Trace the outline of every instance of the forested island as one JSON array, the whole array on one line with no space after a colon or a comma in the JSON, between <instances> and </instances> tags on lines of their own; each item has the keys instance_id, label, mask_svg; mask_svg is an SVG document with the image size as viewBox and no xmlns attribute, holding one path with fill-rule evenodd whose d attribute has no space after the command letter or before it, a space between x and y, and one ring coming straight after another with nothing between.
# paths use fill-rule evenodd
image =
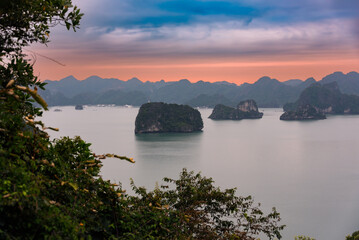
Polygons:
<instances>
[{"instance_id":1,"label":"forested island","mask_svg":"<svg viewBox=\"0 0 359 240\"><path fill-rule=\"evenodd\" d=\"M139 110L135 123L135 134L146 133L152 133L175 132L187 133L192 132L201 131L203 127L203 122L199 111L189 106L185 105L172 104L168 104L160 102L153 103L147 103L142 105Z\"/></svg>"}]
</instances>

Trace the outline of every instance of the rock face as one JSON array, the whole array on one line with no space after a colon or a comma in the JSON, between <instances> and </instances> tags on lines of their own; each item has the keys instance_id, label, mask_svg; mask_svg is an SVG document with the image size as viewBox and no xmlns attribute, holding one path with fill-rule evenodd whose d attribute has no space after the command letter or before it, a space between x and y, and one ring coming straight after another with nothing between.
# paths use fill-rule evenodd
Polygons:
<instances>
[{"instance_id":1,"label":"rock face","mask_svg":"<svg viewBox=\"0 0 359 240\"><path fill-rule=\"evenodd\" d=\"M221 104L216 105L212 112L212 113L209 117L210 119L219 120L232 120L251 119L255 119L262 118L263 114L263 113L259 112L255 101L253 100L247 100L239 103L236 108L229 107Z\"/></svg>"},{"instance_id":2,"label":"rock face","mask_svg":"<svg viewBox=\"0 0 359 240\"><path fill-rule=\"evenodd\" d=\"M326 119L326 118L325 114L321 111L317 109L309 104L305 104L307 105L299 106L296 111L288 111L284 113L280 116L280 120L313 120Z\"/></svg>"},{"instance_id":3,"label":"rock face","mask_svg":"<svg viewBox=\"0 0 359 240\"><path fill-rule=\"evenodd\" d=\"M161 102L145 103L140 107L139 112L136 118L135 127L135 134L148 133L153 133L176 132L183 132L188 133L190 132L201 131L203 127L203 122L199 111L187 105L169 104L163 103Z\"/></svg>"},{"instance_id":4,"label":"rock face","mask_svg":"<svg viewBox=\"0 0 359 240\"><path fill-rule=\"evenodd\" d=\"M254 112L258 113L258 108L256 102L254 100L250 99L251 100L242 101L238 104L237 109L241 110L239 111L248 112Z\"/></svg>"}]
</instances>

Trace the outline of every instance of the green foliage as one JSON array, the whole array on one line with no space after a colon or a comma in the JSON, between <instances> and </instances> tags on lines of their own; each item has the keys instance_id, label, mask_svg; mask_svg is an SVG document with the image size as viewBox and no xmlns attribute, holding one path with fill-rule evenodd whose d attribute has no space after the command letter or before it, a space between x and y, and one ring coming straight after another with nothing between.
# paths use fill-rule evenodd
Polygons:
<instances>
[{"instance_id":1,"label":"green foliage","mask_svg":"<svg viewBox=\"0 0 359 240\"><path fill-rule=\"evenodd\" d=\"M72 7L72 0L2 0L0 4L0 56L12 54L17 54L21 53L23 47L35 42L39 42L45 44L49 41L50 27L59 24L65 25L67 29L71 28L75 31L78 26L82 15L83 15L77 7Z\"/></svg>"},{"instance_id":2,"label":"green foliage","mask_svg":"<svg viewBox=\"0 0 359 240\"><path fill-rule=\"evenodd\" d=\"M259 232L267 235L269 239L273 239L274 237L281 238L280 231L285 227L278 224L280 218L278 212L273 208L272 212L266 215L260 210L259 205L254 207L252 197L239 197L235 195L235 189L226 189L223 191L219 188L213 185L214 181L210 178L202 177L200 173L188 172L185 168L180 175L178 180L167 178L164 179L165 183L170 185L163 185L153 191L149 192L142 188L134 187L135 192L140 195L135 201L141 201L141 206L148 206L151 208L162 209L167 212L171 218L166 227L168 229L173 229L171 234L176 238L180 238L184 236L196 239L255 239Z\"/></svg>"},{"instance_id":3,"label":"green foliage","mask_svg":"<svg viewBox=\"0 0 359 240\"><path fill-rule=\"evenodd\" d=\"M1 156L1 167L0 196L1 234L4 238L21 239L26 236L37 239L47 238L51 236L55 238L69 238L74 239L84 235L99 236L105 238L110 236L109 223L115 222L115 213L111 210L119 204L118 194L121 190L115 190L111 184L98 176L100 168L100 162L88 149L89 145L84 142L78 137L74 139L65 138L51 143L42 138L42 142L47 144L47 148L35 140L40 137L32 133L27 140L27 144L32 143L35 151L32 157L30 152L24 151L15 158L11 158L12 153L7 157Z\"/></svg>"},{"instance_id":4,"label":"green foliage","mask_svg":"<svg viewBox=\"0 0 359 240\"><path fill-rule=\"evenodd\" d=\"M346 240L359 240L359 231L357 231L355 232L350 235L346 236Z\"/></svg>"}]
</instances>

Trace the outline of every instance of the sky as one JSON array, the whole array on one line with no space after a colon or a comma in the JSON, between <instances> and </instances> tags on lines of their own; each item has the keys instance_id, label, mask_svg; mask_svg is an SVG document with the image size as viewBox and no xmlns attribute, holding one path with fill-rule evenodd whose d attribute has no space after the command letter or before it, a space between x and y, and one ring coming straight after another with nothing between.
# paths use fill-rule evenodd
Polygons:
<instances>
[{"instance_id":1,"label":"sky","mask_svg":"<svg viewBox=\"0 0 359 240\"><path fill-rule=\"evenodd\" d=\"M359 0L303 0L299 1L281 0L73 0L73 4L78 6L85 15L77 32L68 31L62 26L54 27L50 34L50 42L47 46L35 45L27 48L35 63L35 72L41 80L57 80L73 74L79 80L95 75L105 78L116 78L124 80L136 77L144 81L176 81L184 78L194 82L201 80L210 82L225 81L240 84L244 82L252 83L264 75L283 81L290 79L306 79L313 76L316 80L336 71L348 72L359 71Z\"/></svg>"}]
</instances>

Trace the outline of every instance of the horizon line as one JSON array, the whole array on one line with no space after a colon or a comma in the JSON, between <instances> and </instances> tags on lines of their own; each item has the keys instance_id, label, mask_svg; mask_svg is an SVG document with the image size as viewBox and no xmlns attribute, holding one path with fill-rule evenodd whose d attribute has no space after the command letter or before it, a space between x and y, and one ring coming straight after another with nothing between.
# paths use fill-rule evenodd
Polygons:
<instances>
[{"instance_id":1,"label":"horizon line","mask_svg":"<svg viewBox=\"0 0 359 240\"><path fill-rule=\"evenodd\" d=\"M186 78L182 78L177 80L171 81L167 81L164 79L153 81L148 80L144 81L139 78L135 76L130 78L126 80L124 80L114 77L103 77L96 75L91 75L83 79L79 79L77 78L73 75L69 75L60 79L55 80L47 79L43 80L42 82L48 81L57 82L67 78L72 77L78 81L84 81L92 77L97 77L101 79L113 79L121 81L127 82L133 79L136 79L143 83L150 82L154 83L163 81L167 83L176 82L178 82L182 80L186 80L192 83L204 82L207 83L224 83L222 82L233 84L239 86L243 84L251 84L255 83L261 79L266 78L280 82L286 82L292 80L299 80L304 82L309 79L313 79L317 82L323 80L323 78L336 73L340 73L344 75L348 75L350 73L357 73L359 72L352 70L354 71L347 71L349 72L345 73L342 71L335 71L326 75L320 80L318 80L311 76L312 77L307 77L306 79L292 78L282 81L279 80L275 78L271 78L270 76L266 75L264 75L252 83L246 82L240 83L242 84L237 84L237 83L224 80L220 81L212 81L214 82L204 80L192 81L190 79Z\"/></svg>"}]
</instances>

